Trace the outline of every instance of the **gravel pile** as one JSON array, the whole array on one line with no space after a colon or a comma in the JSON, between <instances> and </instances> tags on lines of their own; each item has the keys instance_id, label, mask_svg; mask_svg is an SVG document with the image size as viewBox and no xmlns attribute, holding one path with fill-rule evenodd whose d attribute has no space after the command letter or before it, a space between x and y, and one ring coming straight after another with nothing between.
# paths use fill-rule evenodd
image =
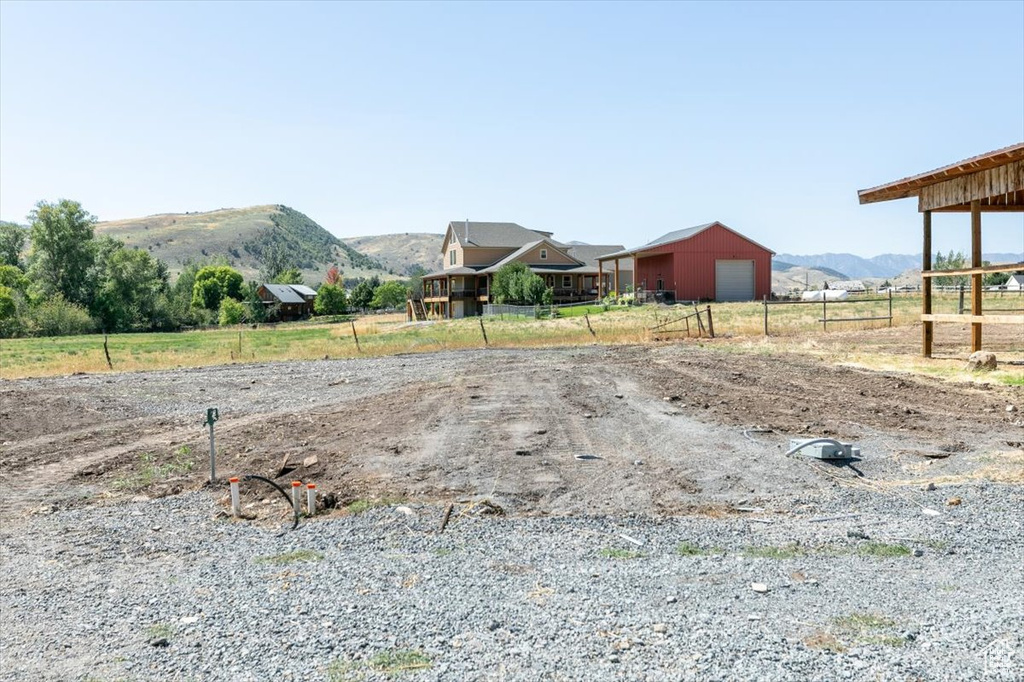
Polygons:
<instances>
[{"instance_id":1,"label":"gravel pile","mask_svg":"<svg viewBox=\"0 0 1024 682\"><path fill-rule=\"evenodd\" d=\"M1019 487L980 484L895 495L838 487L813 496L774 499L768 506L721 518L516 518L475 514L486 507L457 508L445 533L436 533L441 507L378 507L357 515L325 517L303 522L297 531L227 518L209 491L137 503L35 514L5 527L0 541L0 680L131 680L406 679L426 680L1019 679L1024 660L1024 494Z\"/></svg>"}]
</instances>

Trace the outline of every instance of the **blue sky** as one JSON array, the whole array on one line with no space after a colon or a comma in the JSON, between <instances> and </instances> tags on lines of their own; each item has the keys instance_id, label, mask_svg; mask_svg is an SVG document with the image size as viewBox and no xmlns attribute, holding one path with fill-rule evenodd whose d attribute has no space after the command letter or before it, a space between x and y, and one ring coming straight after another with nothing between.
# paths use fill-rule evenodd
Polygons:
<instances>
[{"instance_id":1,"label":"blue sky","mask_svg":"<svg viewBox=\"0 0 1024 682\"><path fill-rule=\"evenodd\" d=\"M340 236L401 232L441 232L451 219L514 221L566 240L637 245L672 230L718 219L778 252L914 253L920 251L920 219L914 199L860 207L856 191L1024 140L1024 1L1009 2L913 3L414 3L0 3L0 218L20 222L38 199L74 198L102 220L272 203L289 204ZM1024 251L1024 215L985 216L985 251ZM936 219L936 249L968 249L969 217L947 214Z\"/></svg>"}]
</instances>

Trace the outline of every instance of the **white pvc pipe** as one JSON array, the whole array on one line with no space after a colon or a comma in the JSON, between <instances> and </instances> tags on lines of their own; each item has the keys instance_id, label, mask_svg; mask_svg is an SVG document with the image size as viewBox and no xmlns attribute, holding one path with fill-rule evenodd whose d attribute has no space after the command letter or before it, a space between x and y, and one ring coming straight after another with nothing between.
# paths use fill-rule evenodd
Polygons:
<instances>
[{"instance_id":1,"label":"white pvc pipe","mask_svg":"<svg viewBox=\"0 0 1024 682\"><path fill-rule=\"evenodd\" d=\"M239 478L235 477L229 478L230 486L231 504L233 516L240 516L240 503L239 482Z\"/></svg>"},{"instance_id":2,"label":"white pvc pipe","mask_svg":"<svg viewBox=\"0 0 1024 682\"><path fill-rule=\"evenodd\" d=\"M300 490L302 483L299 481L292 481L292 497L294 513L297 518L301 511Z\"/></svg>"},{"instance_id":3,"label":"white pvc pipe","mask_svg":"<svg viewBox=\"0 0 1024 682\"><path fill-rule=\"evenodd\" d=\"M314 516L316 513L316 485L310 482L307 486L307 512L310 517Z\"/></svg>"}]
</instances>

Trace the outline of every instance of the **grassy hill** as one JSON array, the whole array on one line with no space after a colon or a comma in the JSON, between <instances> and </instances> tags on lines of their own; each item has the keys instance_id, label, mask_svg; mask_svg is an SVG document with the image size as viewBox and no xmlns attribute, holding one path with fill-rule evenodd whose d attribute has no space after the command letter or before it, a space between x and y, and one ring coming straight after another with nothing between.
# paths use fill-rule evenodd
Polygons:
<instances>
[{"instance_id":1,"label":"grassy hill","mask_svg":"<svg viewBox=\"0 0 1024 682\"><path fill-rule=\"evenodd\" d=\"M275 247L284 252L302 272L307 285L321 282L329 266L336 263L346 277L388 276L385 266L339 239L304 214L282 205L267 205L236 209L222 209L203 213L163 214L127 220L101 222L96 225L96 236L109 236L122 241L128 246L145 249L166 263L174 278L187 262L223 257L248 280L257 280L264 254Z\"/></svg>"},{"instance_id":2,"label":"grassy hill","mask_svg":"<svg viewBox=\"0 0 1024 682\"><path fill-rule=\"evenodd\" d=\"M442 269L441 246L444 238L444 234L422 233L404 233L383 235L343 238L343 242L363 253L380 261L384 266L398 275L406 275L412 266L419 265L429 272Z\"/></svg>"}]
</instances>

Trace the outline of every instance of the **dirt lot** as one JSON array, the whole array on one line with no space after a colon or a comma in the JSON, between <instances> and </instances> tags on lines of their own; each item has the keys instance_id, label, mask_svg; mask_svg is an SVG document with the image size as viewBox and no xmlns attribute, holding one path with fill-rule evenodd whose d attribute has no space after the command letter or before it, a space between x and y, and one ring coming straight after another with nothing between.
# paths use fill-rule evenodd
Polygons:
<instances>
[{"instance_id":1,"label":"dirt lot","mask_svg":"<svg viewBox=\"0 0 1024 682\"><path fill-rule=\"evenodd\" d=\"M911 492L922 484L982 477L995 481L1024 482L1024 387L938 380L907 373L877 372L836 365L807 353L742 349L728 340L700 343L693 340L659 345L518 351L484 350L357 360L329 360L0 382L0 487L4 491L0 517L9 522L48 505L106 504L138 496L158 496L201 488L208 477L208 433L201 424L206 406L219 405L222 420L216 425L220 476L254 473L277 479L312 481L341 506L356 500L404 499L435 502L486 498L509 513L539 515L712 513L847 483ZM861 446L862 460L838 466L783 455L790 437L832 436ZM918 329L859 332L864 344L900 352L916 351ZM247 483L248 508L265 518L283 511L268 489ZM286 460L298 466L283 473Z\"/></svg>"}]
</instances>

